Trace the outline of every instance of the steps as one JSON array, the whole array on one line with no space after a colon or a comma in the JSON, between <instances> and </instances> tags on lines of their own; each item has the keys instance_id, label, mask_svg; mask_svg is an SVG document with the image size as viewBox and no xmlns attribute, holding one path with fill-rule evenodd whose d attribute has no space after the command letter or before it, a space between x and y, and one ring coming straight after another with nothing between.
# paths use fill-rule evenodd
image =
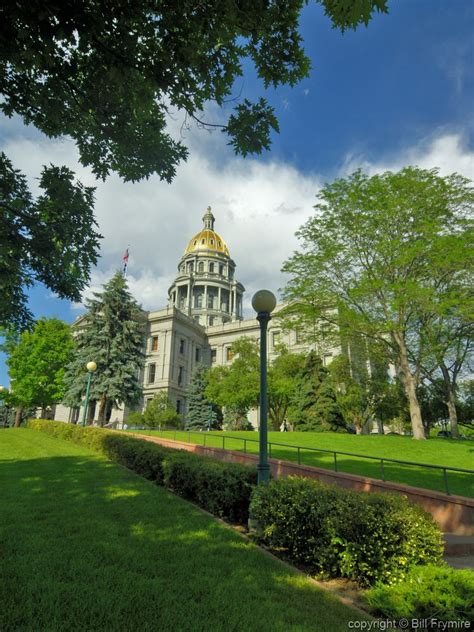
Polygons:
<instances>
[{"instance_id":1,"label":"steps","mask_svg":"<svg viewBox=\"0 0 474 632\"><path fill-rule=\"evenodd\" d=\"M474 536L466 536L449 533L444 533L445 548L444 559L446 563L455 568L464 569L474 569Z\"/></svg>"}]
</instances>

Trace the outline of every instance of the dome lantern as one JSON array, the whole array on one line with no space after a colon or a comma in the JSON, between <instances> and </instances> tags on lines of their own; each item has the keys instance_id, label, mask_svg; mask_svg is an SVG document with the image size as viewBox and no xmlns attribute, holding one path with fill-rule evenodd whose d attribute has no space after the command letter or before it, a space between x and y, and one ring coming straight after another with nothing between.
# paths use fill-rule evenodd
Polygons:
<instances>
[{"instance_id":1,"label":"dome lantern","mask_svg":"<svg viewBox=\"0 0 474 632\"><path fill-rule=\"evenodd\" d=\"M212 230L213 231L214 229L215 216L212 214L211 208L212 207L208 206L206 212L202 218L204 223L204 229Z\"/></svg>"}]
</instances>

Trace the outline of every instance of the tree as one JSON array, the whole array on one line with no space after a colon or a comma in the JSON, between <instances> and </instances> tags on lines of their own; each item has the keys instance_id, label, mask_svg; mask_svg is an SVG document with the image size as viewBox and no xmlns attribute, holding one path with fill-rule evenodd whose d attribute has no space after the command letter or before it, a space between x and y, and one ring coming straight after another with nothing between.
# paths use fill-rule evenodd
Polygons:
<instances>
[{"instance_id":1,"label":"tree","mask_svg":"<svg viewBox=\"0 0 474 632\"><path fill-rule=\"evenodd\" d=\"M395 365L405 390L409 406L413 434L416 439L425 438L420 408L416 391L426 350L422 329L425 316L434 313L442 316L446 303L442 296L449 296L451 310L462 304L465 293L456 291L458 277L464 277L468 268L472 270L472 224L467 217L474 198L469 181L456 173L442 178L437 169L429 170L408 167L397 173L388 172L370 177L358 171L349 177L325 186L320 193L315 215L297 233L303 241L303 251L295 253L284 265L283 270L292 275L283 295L291 303L285 314L300 326L312 327L315 321L324 322L340 335L356 333L379 344L385 350L387 359Z\"/></svg>"},{"instance_id":2,"label":"tree","mask_svg":"<svg viewBox=\"0 0 474 632\"><path fill-rule=\"evenodd\" d=\"M295 2L212 0L157 3L146 0L118 0L106 5L100 1L54 3L49 0L37 5L21 0L6 0L0 11L0 91L3 97L0 108L8 117L17 114L50 137L69 136L75 140L81 162L103 179L113 170L126 180L136 181L155 173L171 182L179 161L186 158L188 152L182 142L173 139L166 125L175 111L181 111L200 126L222 128L237 153L259 152L270 145L270 131L279 129L273 109L262 97L251 103L247 98L239 101L224 125L207 124L201 117L207 102L214 102L223 109L228 102L237 78L243 74L243 60L251 60L264 86L293 85L309 73L310 63L303 50L299 27L299 17L305 2L301 0ZM335 27L344 30L369 22L374 11L387 12L387 0L320 0Z\"/></svg>"},{"instance_id":3,"label":"tree","mask_svg":"<svg viewBox=\"0 0 474 632\"><path fill-rule=\"evenodd\" d=\"M46 415L46 408L61 401L65 393L64 372L72 356L73 342L69 325L57 319L40 319L36 324L31 332L23 332L19 337L17 343L10 347L10 351L7 361L9 371L11 396L18 408L42 408L42 416Z\"/></svg>"},{"instance_id":4,"label":"tree","mask_svg":"<svg viewBox=\"0 0 474 632\"><path fill-rule=\"evenodd\" d=\"M164 391L158 391L154 396L152 400L148 402L142 417L144 424L150 427L166 426L169 427L176 427L180 426L182 421L180 416L169 399L167 393Z\"/></svg>"},{"instance_id":5,"label":"tree","mask_svg":"<svg viewBox=\"0 0 474 632\"><path fill-rule=\"evenodd\" d=\"M323 366L321 358L315 351L311 351L306 358L305 363L298 381L296 394L289 409L288 418L295 430L308 431L337 430L346 428L342 414L336 399L336 395L330 382L327 369Z\"/></svg>"},{"instance_id":6,"label":"tree","mask_svg":"<svg viewBox=\"0 0 474 632\"><path fill-rule=\"evenodd\" d=\"M142 394L139 378L144 359L144 313L129 292L126 280L121 272L117 272L108 283L103 286L103 292L94 294L94 298L86 301L87 312L75 326L75 347L73 360L67 368L66 377L67 393L64 402L71 406L79 406L86 390L86 364L93 360L98 366L93 378L90 394L91 401L99 401L99 421L102 425L109 417L113 405L118 406L124 403L129 406L135 406L139 401Z\"/></svg>"},{"instance_id":7,"label":"tree","mask_svg":"<svg viewBox=\"0 0 474 632\"><path fill-rule=\"evenodd\" d=\"M32 326L32 314L28 308L25 289L37 281L42 282L60 297L78 301L89 277L91 266L97 262L100 235L94 229L95 224L93 213L94 190L73 182L73 173L65 167L43 167L39 185L43 192L35 201L29 191L25 176L15 169L5 155L0 153L0 291L2 298L0 305L0 326L22 330Z\"/></svg>"},{"instance_id":8,"label":"tree","mask_svg":"<svg viewBox=\"0 0 474 632\"><path fill-rule=\"evenodd\" d=\"M207 383L206 379L209 369L199 364L194 373L187 392L188 410L186 425L187 429L220 429L222 421L222 415L216 405L211 403L205 396L205 390Z\"/></svg>"},{"instance_id":9,"label":"tree","mask_svg":"<svg viewBox=\"0 0 474 632\"><path fill-rule=\"evenodd\" d=\"M224 422L226 426L231 412L232 423L235 427L234 420L240 427L247 418L249 410L258 406L259 390L259 355L256 341L243 337L232 344L232 350L235 355L231 365L212 368L209 372L207 385L205 389L205 395L207 399L225 409L224 414Z\"/></svg>"},{"instance_id":10,"label":"tree","mask_svg":"<svg viewBox=\"0 0 474 632\"><path fill-rule=\"evenodd\" d=\"M468 274L462 286L457 286L455 299L456 303L454 309L451 303L451 297L442 296L437 306L437 311L427 315L423 320L422 335L425 340L426 356L421 364L421 371L424 378L430 381L432 385L447 406L449 416L452 438L459 438L458 417L456 404L458 379L466 372L472 371L472 364L474 345L474 298L471 288L471 280ZM459 301L463 293L463 299Z\"/></svg>"},{"instance_id":11,"label":"tree","mask_svg":"<svg viewBox=\"0 0 474 632\"><path fill-rule=\"evenodd\" d=\"M297 395L299 383L298 379L300 376L304 366L305 358L303 354L297 354L289 353L283 346L278 356L274 360L269 367L268 372L268 412L271 429L280 430L281 426L287 422L289 408Z\"/></svg>"}]
</instances>

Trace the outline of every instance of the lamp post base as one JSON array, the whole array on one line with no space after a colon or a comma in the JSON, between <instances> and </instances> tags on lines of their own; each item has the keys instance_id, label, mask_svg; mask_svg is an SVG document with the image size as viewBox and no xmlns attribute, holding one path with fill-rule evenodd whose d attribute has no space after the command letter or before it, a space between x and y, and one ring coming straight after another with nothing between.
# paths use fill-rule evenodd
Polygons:
<instances>
[{"instance_id":1,"label":"lamp post base","mask_svg":"<svg viewBox=\"0 0 474 632\"><path fill-rule=\"evenodd\" d=\"M258 485L264 484L268 484L270 480L270 466L268 463L262 464L259 463L257 467L257 481Z\"/></svg>"}]
</instances>

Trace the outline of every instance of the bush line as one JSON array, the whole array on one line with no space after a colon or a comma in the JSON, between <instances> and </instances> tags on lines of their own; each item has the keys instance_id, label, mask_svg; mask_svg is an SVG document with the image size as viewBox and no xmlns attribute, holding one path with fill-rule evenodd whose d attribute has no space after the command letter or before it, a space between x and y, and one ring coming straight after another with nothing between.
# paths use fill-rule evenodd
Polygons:
<instances>
[{"instance_id":1,"label":"bush line","mask_svg":"<svg viewBox=\"0 0 474 632\"><path fill-rule=\"evenodd\" d=\"M256 483L257 476L255 471L243 465L219 462L209 457L198 456L188 452L162 446L107 430L45 420L34 419L28 422L29 428L47 433L51 436L76 443L104 455L111 460L124 466L147 479L170 490L188 500L192 501L211 513L244 524L248 519L248 512L252 490Z\"/></svg>"}]
</instances>

